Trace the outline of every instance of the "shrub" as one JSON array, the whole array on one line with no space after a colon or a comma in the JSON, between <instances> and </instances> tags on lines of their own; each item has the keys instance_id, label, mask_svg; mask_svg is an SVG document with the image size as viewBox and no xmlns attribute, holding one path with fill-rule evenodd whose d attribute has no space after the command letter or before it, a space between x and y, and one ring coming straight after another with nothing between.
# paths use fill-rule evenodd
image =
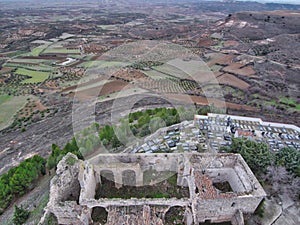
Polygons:
<instances>
[{"instance_id":1,"label":"shrub","mask_svg":"<svg viewBox=\"0 0 300 225\"><path fill-rule=\"evenodd\" d=\"M22 204L19 208L17 205L15 205L13 219L14 225L20 225L24 224L29 217L30 213L29 211L25 210L22 206Z\"/></svg>"}]
</instances>

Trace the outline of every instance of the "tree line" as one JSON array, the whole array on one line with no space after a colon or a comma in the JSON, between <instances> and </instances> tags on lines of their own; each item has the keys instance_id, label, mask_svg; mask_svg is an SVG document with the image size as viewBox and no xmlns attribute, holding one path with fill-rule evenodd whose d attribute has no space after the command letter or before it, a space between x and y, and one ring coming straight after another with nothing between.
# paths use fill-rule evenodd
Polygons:
<instances>
[{"instance_id":1,"label":"tree line","mask_svg":"<svg viewBox=\"0 0 300 225\"><path fill-rule=\"evenodd\" d=\"M242 155L248 165L251 169L256 175L260 175L266 173L269 166L281 166L285 167L287 171L297 177L300 177L300 152L293 148L286 147L281 149L278 153L273 154L266 143L261 143L257 142L244 138L233 138L232 141L231 146L222 148L223 151L233 153L238 153Z\"/></svg>"}]
</instances>

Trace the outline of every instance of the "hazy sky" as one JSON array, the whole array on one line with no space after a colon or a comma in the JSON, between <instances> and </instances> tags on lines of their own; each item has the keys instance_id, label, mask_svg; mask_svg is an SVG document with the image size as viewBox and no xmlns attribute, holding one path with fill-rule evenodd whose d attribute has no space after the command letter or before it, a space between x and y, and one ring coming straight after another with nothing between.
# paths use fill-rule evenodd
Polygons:
<instances>
[{"instance_id":1,"label":"hazy sky","mask_svg":"<svg viewBox=\"0 0 300 225\"><path fill-rule=\"evenodd\" d=\"M300 4L300 0L237 0L240 1L249 1L264 2L262 3L266 2L283 3L289 3L296 4ZM0 0L0 2L10 1L14 2L12 1L21 1L25 2L29 0ZM36 2L42 1L46 1L44 0L32 0L34 1L38 1ZM198 0L199 2L202 1L207 1L205 0ZM51 0L46 0L49 2L51 2ZM60 0L54 0L57 2ZM221 0L215 0L218 1L223 1ZM211 1L215 1L213 0L208 0ZM180 0L182 1L184 1L184 0ZM117 1L119 0L115 0ZM152 0L148 0L150 1ZM179 0L177 0L179 1L181 1Z\"/></svg>"},{"instance_id":2,"label":"hazy sky","mask_svg":"<svg viewBox=\"0 0 300 225\"><path fill-rule=\"evenodd\" d=\"M300 0L238 0L241 1L250 1L265 2L270 2L283 3L287 3L300 4Z\"/></svg>"}]
</instances>

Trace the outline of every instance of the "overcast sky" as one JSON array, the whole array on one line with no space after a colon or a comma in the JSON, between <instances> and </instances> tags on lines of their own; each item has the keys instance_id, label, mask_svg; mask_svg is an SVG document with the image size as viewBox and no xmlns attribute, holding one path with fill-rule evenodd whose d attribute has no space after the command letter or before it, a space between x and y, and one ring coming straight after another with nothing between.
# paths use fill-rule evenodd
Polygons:
<instances>
[{"instance_id":1,"label":"overcast sky","mask_svg":"<svg viewBox=\"0 0 300 225\"><path fill-rule=\"evenodd\" d=\"M300 4L300 0L238 0L241 1L250 1L265 2L270 2L283 3L287 3Z\"/></svg>"},{"instance_id":2,"label":"overcast sky","mask_svg":"<svg viewBox=\"0 0 300 225\"><path fill-rule=\"evenodd\" d=\"M282 3L286 3L299 4L300 6L300 0L237 0L240 1L250 1L263 2L267 2ZM0 2L10 1L14 2L12 1L21 1L25 2L29 0L0 0ZM46 1L44 0L32 0L34 1L38 1L36 2L42 1ZM199 2L202 1L207 1L205 0L198 0ZM51 0L46 0L49 2L51 2ZM57 2L60 0L55 0L55 2ZM221 0L216 0L217 1L223 1ZM214 0L210 0L210 1L214 1ZM184 1L184 0L180 0L182 1ZM119 0L115 0L117 1ZM139 0L135 0L137 1ZM150 1L152 0L148 0ZM179 0L177 0L179 1L181 1Z\"/></svg>"}]
</instances>

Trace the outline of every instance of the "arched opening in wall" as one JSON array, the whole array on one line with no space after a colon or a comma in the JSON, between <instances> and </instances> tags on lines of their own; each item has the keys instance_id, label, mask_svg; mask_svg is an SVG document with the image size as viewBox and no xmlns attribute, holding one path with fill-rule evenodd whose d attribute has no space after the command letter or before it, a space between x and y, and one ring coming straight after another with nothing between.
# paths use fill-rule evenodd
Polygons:
<instances>
[{"instance_id":1,"label":"arched opening in wall","mask_svg":"<svg viewBox=\"0 0 300 225\"><path fill-rule=\"evenodd\" d=\"M105 182L107 180L113 182L115 182L114 177L114 173L112 171L108 170L102 170L100 173L101 183Z\"/></svg>"},{"instance_id":2,"label":"arched opening in wall","mask_svg":"<svg viewBox=\"0 0 300 225\"><path fill-rule=\"evenodd\" d=\"M165 215L164 219L165 225L183 224L184 224L185 207L175 206L169 209Z\"/></svg>"},{"instance_id":3,"label":"arched opening in wall","mask_svg":"<svg viewBox=\"0 0 300 225\"><path fill-rule=\"evenodd\" d=\"M213 185L219 192L224 193L229 192L233 192L233 190L229 182L227 181L223 181L225 182L219 182L213 183Z\"/></svg>"},{"instance_id":4,"label":"arched opening in wall","mask_svg":"<svg viewBox=\"0 0 300 225\"><path fill-rule=\"evenodd\" d=\"M93 225L106 224L108 215L108 213L105 208L101 207L94 207L92 210L92 212L91 217L93 221Z\"/></svg>"},{"instance_id":5,"label":"arched opening in wall","mask_svg":"<svg viewBox=\"0 0 300 225\"><path fill-rule=\"evenodd\" d=\"M131 170L126 170L122 172L122 184L126 186L136 186L136 175L135 171Z\"/></svg>"},{"instance_id":6,"label":"arched opening in wall","mask_svg":"<svg viewBox=\"0 0 300 225\"><path fill-rule=\"evenodd\" d=\"M110 191L114 189L115 188L114 175L112 171L108 170L102 170L100 173L100 183L97 183L96 188L95 195L95 199L104 198L107 196L108 198L110 195Z\"/></svg>"},{"instance_id":7,"label":"arched opening in wall","mask_svg":"<svg viewBox=\"0 0 300 225\"><path fill-rule=\"evenodd\" d=\"M211 220L205 220L205 222L203 223L199 223L199 225L231 225L231 222L224 222L216 223L212 223Z\"/></svg>"},{"instance_id":8,"label":"arched opening in wall","mask_svg":"<svg viewBox=\"0 0 300 225\"><path fill-rule=\"evenodd\" d=\"M78 179L77 179L73 181L72 184L68 190L68 191L65 192L65 198L61 201L76 201L78 205L79 204L80 190L80 184Z\"/></svg>"}]
</instances>

